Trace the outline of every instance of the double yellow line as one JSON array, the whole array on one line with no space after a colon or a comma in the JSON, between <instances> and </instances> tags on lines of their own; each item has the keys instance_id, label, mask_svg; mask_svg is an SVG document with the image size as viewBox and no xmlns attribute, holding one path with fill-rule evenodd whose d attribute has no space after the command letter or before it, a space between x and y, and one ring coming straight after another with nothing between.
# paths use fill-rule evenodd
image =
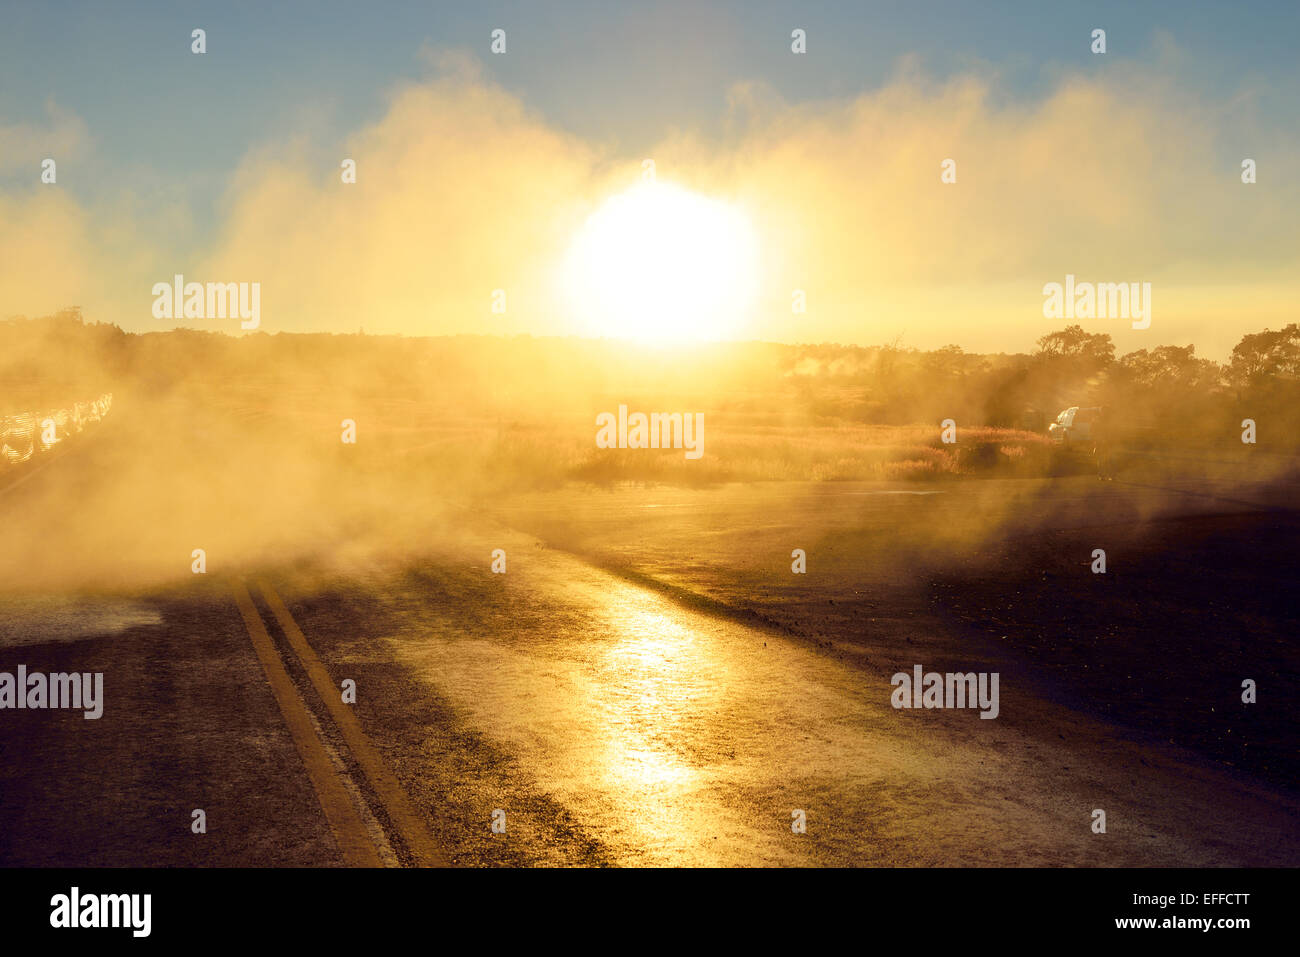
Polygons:
<instances>
[{"instance_id":1,"label":"double yellow line","mask_svg":"<svg viewBox=\"0 0 1300 957\"><path fill-rule=\"evenodd\" d=\"M354 805L331 759L242 579L231 580L233 595L274 695L348 867L378 867L382 864L358 808ZM258 582L259 591L338 728L343 739L418 866L444 866L446 862L422 817L413 810L404 790L364 732L354 713L342 702L340 688L330 676L275 590L265 581Z\"/></svg>"}]
</instances>

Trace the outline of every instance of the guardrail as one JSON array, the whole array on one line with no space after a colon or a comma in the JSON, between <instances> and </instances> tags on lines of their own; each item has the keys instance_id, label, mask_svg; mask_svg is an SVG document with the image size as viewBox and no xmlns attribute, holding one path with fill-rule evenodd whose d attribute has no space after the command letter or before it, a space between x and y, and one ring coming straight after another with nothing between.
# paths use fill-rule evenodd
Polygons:
<instances>
[{"instance_id":1,"label":"guardrail","mask_svg":"<svg viewBox=\"0 0 1300 957\"><path fill-rule=\"evenodd\" d=\"M21 413L0 417L0 466L19 464L27 461L36 455L48 451L60 442L103 419L111 409L113 393L106 393L95 399L75 403L70 407L39 413Z\"/></svg>"}]
</instances>

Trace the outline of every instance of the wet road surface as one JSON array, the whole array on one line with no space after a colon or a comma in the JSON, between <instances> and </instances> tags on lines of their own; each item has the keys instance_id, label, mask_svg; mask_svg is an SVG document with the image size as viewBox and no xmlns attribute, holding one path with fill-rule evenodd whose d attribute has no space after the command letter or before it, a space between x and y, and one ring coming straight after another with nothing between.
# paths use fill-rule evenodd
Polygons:
<instances>
[{"instance_id":1,"label":"wet road surface","mask_svg":"<svg viewBox=\"0 0 1300 957\"><path fill-rule=\"evenodd\" d=\"M775 492L796 517L771 512L769 491L732 500L686 490L612 498L563 492L552 499L557 520L540 538L518 529L521 515L546 515L535 499L479 517L420 550L339 553L325 568L303 563L234 569L233 581L204 577L140 594L0 595L5 626L0 669L104 671L107 708L98 722L70 712L6 712L0 758L0 864L345 864L359 861L346 844L364 832L380 864L429 864L402 820L407 811L426 826L438 860L457 865L1194 865L1293 864L1300 860L1296 797L1223 770L1184 750L1141 742L1044 696L1040 683L990 645L973 642L926 606L906 565L851 565L788 595L775 582L790 549L744 560L731 543L716 547L738 559L731 587L691 575L729 531L763 541L763 527L827 528L842 520L882 537L905 538L921 516L940 529L978 505L989 490L919 489L936 495L877 494L889 488L805 486ZM894 710L889 676L938 656L974 671L1002 671L1000 717L986 722L974 711ZM838 621L830 631L854 641L811 641L731 600L739 589L777 607L877 586L878 613ZM646 515L681 515L680 528L624 529L622 565L616 547L599 556L570 515L623 517L633 505ZM1071 515L1095 493L1064 481L1037 505ZM350 729L325 691L356 682ZM326 805L350 802L358 822L346 840ZM704 545L684 563L665 558L692 534ZM281 663L288 684L273 693L265 648ZM1155 508L1138 488L1115 492L1144 513ZM1264 508L1268 503L1227 504L1209 487L1213 508ZM494 548L508 556L504 575L490 572ZM1092 833L1094 809L1106 810L1107 833ZM207 812L207 833L190 828L195 808ZM252 606L241 609L235 595L246 580ZM266 629L267 648L256 647L254 619ZM713 515L710 533L699 534L699 514ZM1004 503L1007 531L1022 516Z\"/></svg>"}]
</instances>

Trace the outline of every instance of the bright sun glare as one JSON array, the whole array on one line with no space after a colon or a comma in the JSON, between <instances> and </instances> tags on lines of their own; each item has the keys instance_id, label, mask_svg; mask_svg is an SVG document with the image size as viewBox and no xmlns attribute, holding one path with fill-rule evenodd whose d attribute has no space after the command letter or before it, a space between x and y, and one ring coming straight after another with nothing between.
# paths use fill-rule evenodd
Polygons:
<instances>
[{"instance_id":1,"label":"bright sun glare","mask_svg":"<svg viewBox=\"0 0 1300 957\"><path fill-rule=\"evenodd\" d=\"M664 341L723 339L736 331L752 307L757 283L758 244L748 218L734 206L670 184L646 182L607 200L585 223L570 248L565 267L565 287L570 304L594 335Z\"/></svg>"}]
</instances>

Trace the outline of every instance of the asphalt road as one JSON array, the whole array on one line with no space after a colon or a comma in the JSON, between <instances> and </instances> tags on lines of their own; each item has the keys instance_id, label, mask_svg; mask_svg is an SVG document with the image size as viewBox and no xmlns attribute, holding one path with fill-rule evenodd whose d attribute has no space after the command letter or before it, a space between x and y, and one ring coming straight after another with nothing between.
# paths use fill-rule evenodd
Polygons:
<instances>
[{"instance_id":1,"label":"asphalt road","mask_svg":"<svg viewBox=\"0 0 1300 957\"><path fill-rule=\"evenodd\" d=\"M722 490L559 491L455 511L432 539L424 527L400 543L335 542L327 560L247 561L146 586L0 589L0 671L103 672L106 707L97 721L73 711L0 711L0 864L16 865L1227 865L1300 863L1299 801L1293 791L1075 707L1032 663L972 634L926 598L932 572L915 549L981 537L1008 541L1048 522L1087 528L1283 509L1289 492L1272 487L1244 493L1238 480L1146 483L1136 478L1102 487L1085 480L895 488L835 484ZM946 663L1002 673L999 719L981 720L976 710L896 710L889 702L894 671ZM29 512L79 478L66 461L0 498L0 516ZM806 547L814 574L796 580L789 571L791 548ZM490 571L495 548L506 552L505 574ZM1105 810L1106 833L1094 833L1095 810Z\"/></svg>"}]
</instances>

